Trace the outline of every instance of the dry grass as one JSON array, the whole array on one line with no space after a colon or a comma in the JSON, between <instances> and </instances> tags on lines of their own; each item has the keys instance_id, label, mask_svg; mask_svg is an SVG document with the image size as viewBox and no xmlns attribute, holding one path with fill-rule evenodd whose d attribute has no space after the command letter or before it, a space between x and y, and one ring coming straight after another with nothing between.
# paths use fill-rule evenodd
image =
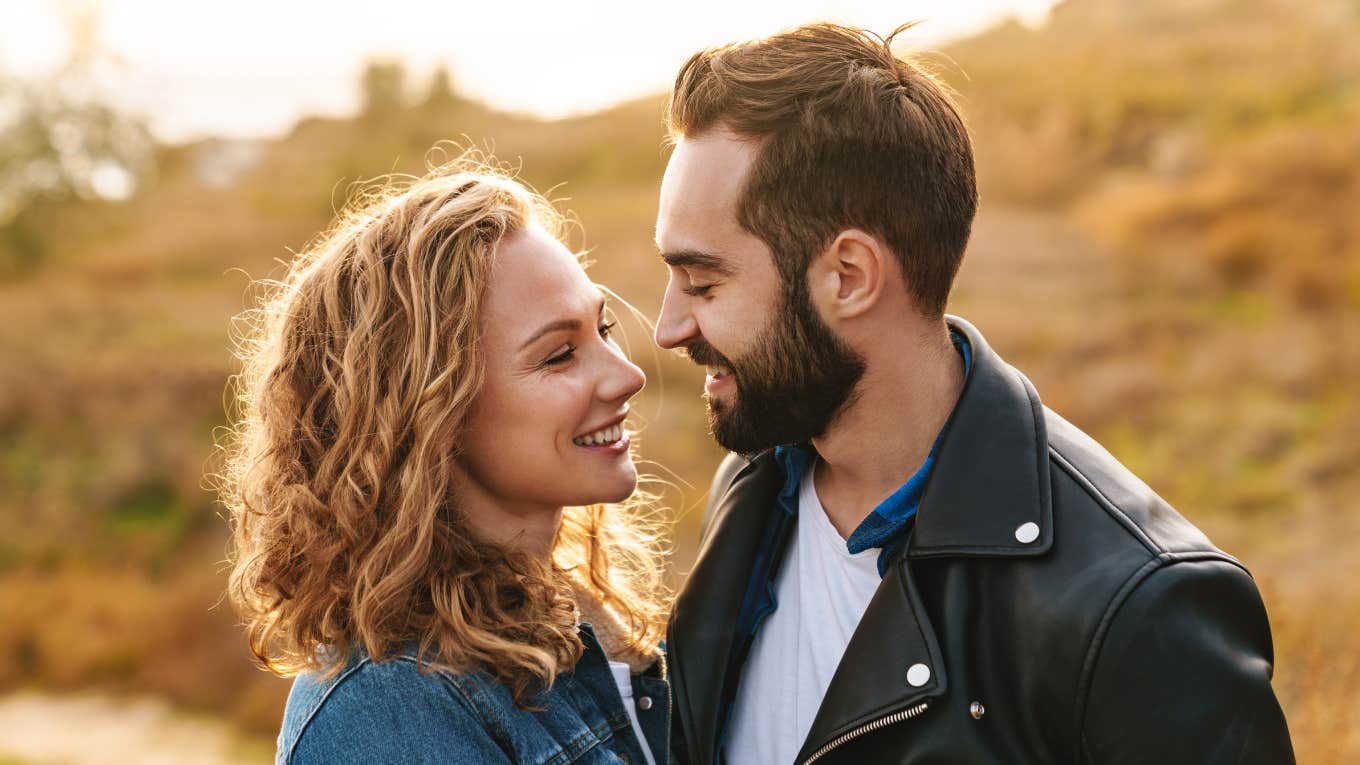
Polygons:
<instances>
[{"instance_id":1,"label":"dry grass","mask_svg":"<svg viewBox=\"0 0 1360 765\"><path fill-rule=\"evenodd\" d=\"M985 205L953 305L1034 380L1045 401L1091 433L1254 571L1268 602L1277 645L1277 685L1303 762L1358 762L1360 567L1360 394L1360 217L1358 74L1354 4L1317 1L1304 9L1271 1L1111 4L1082 0L1065 4L1047 29L1000 28L949 50L969 79L948 66L976 134ZM596 277L654 316L665 278L650 239L662 162L660 99L646 99L597 116L548 124L494 114L463 100L374 121L312 120L286 139L262 145L259 164L225 188L204 184L195 173L207 146L165 150L157 185L127 205L53 204L27 211L0 239L0 611L0 687L99 688L157 694L268 735L275 731L287 684L252 668L232 616L219 604L226 529L200 479L211 463L213 427L222 424L224 382L232 370L226 326L243 304L247 278L278 274L278 261L322 229L352 181L394 170L419 173L430 144L459 134L494 139L501 158L521 158L527 179L566 201L586 225L574 244L593 249ZM704 435L697 369L651 348L645 328L625 326L633 353L652 379L637 408L647 421L642 454L676 474L677 568L682 574L692 559L701 497L718 452Z\"/></svg>"}]
</instances>

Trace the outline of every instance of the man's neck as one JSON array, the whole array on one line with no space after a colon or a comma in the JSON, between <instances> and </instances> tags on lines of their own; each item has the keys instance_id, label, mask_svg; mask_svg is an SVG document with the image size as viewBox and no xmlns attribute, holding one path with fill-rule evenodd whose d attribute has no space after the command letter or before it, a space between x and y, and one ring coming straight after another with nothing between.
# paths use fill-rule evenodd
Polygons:
<instances>
[{"instance_id":1,"label":"man's neck","mask_svg":"<svg viewBox=\"0 0 1360 765\"><path fill-rule=\"evenodd\" d=\"M846 539L882 500L886 499L924 463L958 399L964 380L964 362L954 347L947 328L940 323L871 360L850 404L840 413L826 434L812 441L820 457L814 477L818 497L834 527Z\"/></svg>"}]
</instances>

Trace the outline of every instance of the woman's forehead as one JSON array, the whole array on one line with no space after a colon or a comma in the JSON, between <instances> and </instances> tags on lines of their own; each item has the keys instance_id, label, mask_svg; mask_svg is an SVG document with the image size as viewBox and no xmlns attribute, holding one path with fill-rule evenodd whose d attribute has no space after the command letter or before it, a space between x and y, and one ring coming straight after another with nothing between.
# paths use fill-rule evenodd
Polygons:
<instances>
[{"instance_id":1,"label":"woman's forehead","mask_svg":"<svg viewBox=\"0 0 1360 765\"><path fill-rule=\"evenodd\" d=\"M537 225L531 226L503 240L497 248L483 314L488 320L532 327L558 318L577 317L584 312L592 312L598 307L601 291L588 277L576 256L564 245Z\"/></svg>"}]
</instances>

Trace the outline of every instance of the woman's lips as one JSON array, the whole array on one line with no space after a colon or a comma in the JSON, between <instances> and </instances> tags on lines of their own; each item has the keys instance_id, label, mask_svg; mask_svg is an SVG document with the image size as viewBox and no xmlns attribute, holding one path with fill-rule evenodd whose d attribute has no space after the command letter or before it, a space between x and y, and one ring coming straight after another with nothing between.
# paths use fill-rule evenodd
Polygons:
<instances>
[{"instance_id":1,"label":"woman's lips","mask_svg":"<svg viewBox=\"0 0 1360 765\"><path fill-rule=\"evenodd\" d=\"M626 452L630 441L628 432L624 424L624 416L620 416L616 421L594 432L573 438L573 443L579 447L599 454L616 454Z\"/></svg>"},{"instance_id":2,"label":"woman's lips","mask_svg":"<svg viewBox=\"0 0 1360 765\"><path fill-rule=\"evenodd\" d=\"M630 445L630 439L627 433L625 433L619 440L600 444L587 444L575 443L577 447L596 454L611 456L627 453Z\"/></svg>"}]
</instances>

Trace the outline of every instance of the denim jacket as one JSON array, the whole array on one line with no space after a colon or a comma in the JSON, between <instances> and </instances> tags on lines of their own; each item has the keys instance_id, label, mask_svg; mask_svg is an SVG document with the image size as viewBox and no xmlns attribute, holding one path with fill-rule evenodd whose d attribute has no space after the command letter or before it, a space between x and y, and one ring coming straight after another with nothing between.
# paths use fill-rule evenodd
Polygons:
<instances>
[{"instance_id":1,"label":"denim jacket","mask_svg":"<svg viewBox=\"0 0 1360 765\"><path fill-rule=\"evenodd\" d=\"M507 688L484 673L420 672L414 647L379 664L359 650L336 677L324 679L312 672L298 676L291 689L278 742L276 765L302 765L344 763L410 763L567 765L646 763L601 646L587 623L579 631L586 650L572 671L559 674L552 688L534 700L541 712L517 709ZM659 663L632 681L638 719L657 764L667 762L670 705L668 686Z\"/></svg>"}]
</instances>

